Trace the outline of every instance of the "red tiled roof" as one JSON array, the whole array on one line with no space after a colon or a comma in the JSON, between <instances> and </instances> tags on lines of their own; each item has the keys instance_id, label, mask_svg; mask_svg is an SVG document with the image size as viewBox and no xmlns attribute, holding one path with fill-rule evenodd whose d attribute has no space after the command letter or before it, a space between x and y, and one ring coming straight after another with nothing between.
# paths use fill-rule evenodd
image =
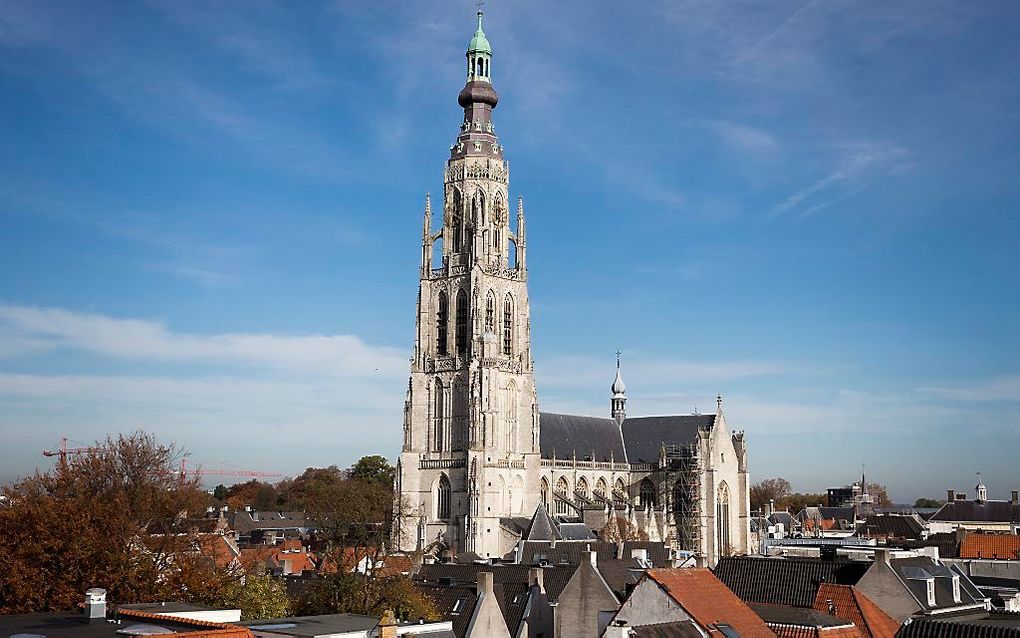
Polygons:
<instances>
[{"instance_id":1,"label":"red tiled roof","mask_svg":"<svg viewBox=\"0 0 1020 638\"><path fill-rule=\"evenodd\" d=\"M118 615L142 619L155 620L171 620L177 624L188 625L195 628L195 631L175 632L174 636L185 636L191 638L254 638L252 632L246 628L224 623L219 623L174 616L157 614L129 609L117 609Z\"/></svg>"},{"instance_id":2,"label":"red tiled roof","mask_svg":"<svg viewBox=\"0 0 1020 638\"><path fill-rule=\"evenodd\" d=\"M821 583L813 607L818 610L852 622L860 631L864 638L893 638L899 628L899 624L882 610L862 592L851 586L826 583ZM834 607L831 611L828 603L831 599Z\"/></svg>"},{"instance_id":3,"label":"red tiled roof","mask_svg":"<svg viewBox=\"0 0 1020 638\"><path fill-rule=\"evenodd\" d=\"M977 558L1007 560L1020 560L1020 535L970 533L966 535L960 546L960 558L968 558L973 559Z\"/></svg>"},{"instance_id":4,"label":"red tiled roof","mask_svg":"<svg viewBox=\"0 0 1020 638\"><path fill-rule=\"evenodd\" d=\"M744 603L706 568L685 568L683 569L647 569L647 576L660 585L677 603L681 605L710 636L722 636L721 632L716 628L717 623L731 626L742 636L747 638L772 637L776 634L764 624L761 618Z\"/></svg>"},{"instance_id":5,"label":"red tiled roof","mask_svg":"<svg viewBox=\"0 0 1020 638\"><path fill-rule=\"evenodd\" d=\"M212 559L218 567L223 568L228 566L236 559L240 557L240 552L236 547L228 538L221 534L215 533L197 534L198 550L202 555Z\"/></svg>"},{"instance_id":6,"label":"red tiled roof","mask_svg":"<svg viewBox=\"0 0 1020 638\"><path fill-rule=\"evenodd\" d=\"M861 634L856 627L838 627L830 628L812 627L789 625L770 625L778 638L861 638Z\"/></svg>"},{"instance_id":7,"label":"red tiled roof","mask_svg":"<svg viewBox=\"0 0 1020 638\"><path fill-rule=\"evenodd\" d=\"M316 567L311 555L301 547L300 541L296 541L297 544L285 542L281 545L273 546L241 549L241 563L246 569L250 569L259 563L264 563L270 568L280 567L286 559L291 563L290 572L295 573L308 570L313 572Z\"/></svg>"}]
</instances>

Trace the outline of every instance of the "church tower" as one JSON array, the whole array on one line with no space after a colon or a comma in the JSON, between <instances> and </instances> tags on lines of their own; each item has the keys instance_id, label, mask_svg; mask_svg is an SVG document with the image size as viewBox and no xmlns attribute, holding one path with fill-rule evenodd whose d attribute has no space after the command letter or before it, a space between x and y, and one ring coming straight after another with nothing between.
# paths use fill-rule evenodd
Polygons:
<instances>
[{"instance_id":1,"label":"church tower","mask_svg":"<svg viewBox=\"0 0 1020 638\"><path fill-rule=\"evenodd\" d=\"M445 168L441 219L434 221L431 198L426 196L422 234L420 283L417 306L416 335L404 413L403 449L398 464L395 545L400 550L427 549L437 543L486 556L500 556L507 550L501 540L500 517L531 516L539 498L539 420L531 350L523 201L519 197L512 225L509 204L509 169L491 117L499 99L491 80L492 50L482 27L482 11L477 12L477 29L466 52L467 80L457 99L465 114Z\"/></svg>"}]
</instances>

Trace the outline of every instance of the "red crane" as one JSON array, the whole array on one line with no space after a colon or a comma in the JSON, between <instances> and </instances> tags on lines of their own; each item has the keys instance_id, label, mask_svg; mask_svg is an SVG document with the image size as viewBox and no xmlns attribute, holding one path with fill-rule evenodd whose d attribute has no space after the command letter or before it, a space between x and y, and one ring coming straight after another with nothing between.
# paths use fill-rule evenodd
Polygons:
<instances>
[{"instance_id":1,"label":"red crane","mask_svg":"<svg viewBox=\"0 0 1020 638\"><path fill-rule=\"evenodd\" d=\"M186 465L187 458L181 460L180 476L183 478L189 475L201 477L207 475L239 476L254 478L283 477L284 475L280 473L246 470L211 469L201 468L188 469Z\"/></svg>"},{"instance_id":2,"label":"red crane","mask_svg":"<svg viewBox=\"0 0 1020 638\"><path fill-rule=\"evenodd\" d=\"M42 455L49 457L59 456L62 462L66 462L68 455L72 455L96 452L101 450L101 448L93 447L77 447L71 448L67 447L68 438L63 436L59 449L55 450L46 450L42 451Z\"/></svg>"}]
</instances>

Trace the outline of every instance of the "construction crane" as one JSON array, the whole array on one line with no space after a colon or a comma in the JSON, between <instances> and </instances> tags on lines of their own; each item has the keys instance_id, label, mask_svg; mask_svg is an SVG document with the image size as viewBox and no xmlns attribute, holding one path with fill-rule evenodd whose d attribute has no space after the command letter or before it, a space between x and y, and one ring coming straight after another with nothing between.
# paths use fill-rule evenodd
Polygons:
<instances>
[{"instance_id":1,"label":"construction crane","mask_svg":"<svg viewBox=\"0 0 1020 638\"><path fill-rule=\"evenodd\" d=\"M284 475L280 473L246 470L239 470L196 468L187 469L187 458L181 460L180 475L183 479L189 475L196 476L200 478L207 475L214 475L233 476L253 478L283 477Z\"/></svg>"},{"instance_id":2,"label":"construction crane","mask_svg":"<svg viewBox=\"0 0 1020 638\"><path fill-rule=\"evenodd\" d=\"M79 447L69 448L67 445L68 441L67 437L62 437L60 447L56 450L46 450L42 451L42 456L50 457L59 456L62 462L66 462L68 456L80 454L98 452L102 448L94 447Z\"/></svg>"}]
</instances>

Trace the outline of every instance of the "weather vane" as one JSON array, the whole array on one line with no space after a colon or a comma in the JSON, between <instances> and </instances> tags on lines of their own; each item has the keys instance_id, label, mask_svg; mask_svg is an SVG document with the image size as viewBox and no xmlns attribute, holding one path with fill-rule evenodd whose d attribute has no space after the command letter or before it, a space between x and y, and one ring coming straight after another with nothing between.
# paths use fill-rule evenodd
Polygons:
<instances>
[{"instance_id":1,"label":"weather vane","mask_svg":"<svg viewBox=\"0 0 1020 638\"><path fill-rule=\"evenodd\" d=\"M476 5L478 13L482 13L482 10L485 3L484 0L477 0Z\"/></svg>"}]
</instances>

